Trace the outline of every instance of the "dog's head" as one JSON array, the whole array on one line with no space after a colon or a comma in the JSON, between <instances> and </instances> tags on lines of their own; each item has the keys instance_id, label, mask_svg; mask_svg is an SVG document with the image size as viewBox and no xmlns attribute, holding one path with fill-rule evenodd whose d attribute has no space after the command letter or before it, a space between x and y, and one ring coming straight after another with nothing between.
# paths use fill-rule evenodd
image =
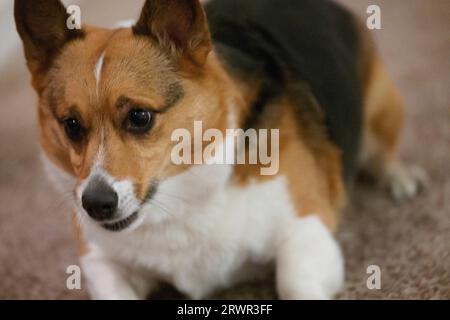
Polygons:
<instances>
[{"instance_id":1,"label":"dog's head","mask_svg":"<svg viewBox=\"0 0 450 320\"><path fill-rule=\"evenodd\" d=\"M139 18L132 28L104 29L84 26L80 29L70 30L67 26L68 13L59 0L15 0L15 17L18 31L23 41L27 63L32 75L32 83L39 96L38 110L42 148L55 165L76 178L75 192L78 203L93 220L110 229L119 230L130 224L155 194L159 183L179 174L189 167L176 165L170 160L173 143L170 136L175 129L182 128L192 131L193 120L202 120L206 127L224 129L227 121L227 78L211 52L211 41L204 12L198 0L147 0Z\"/></svg>"}]
</instances>

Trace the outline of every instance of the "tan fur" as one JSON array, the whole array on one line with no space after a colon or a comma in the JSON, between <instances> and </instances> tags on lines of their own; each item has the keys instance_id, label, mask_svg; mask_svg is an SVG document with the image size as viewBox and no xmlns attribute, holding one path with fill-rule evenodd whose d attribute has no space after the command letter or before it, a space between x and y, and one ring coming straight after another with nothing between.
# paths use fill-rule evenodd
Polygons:
<instances>
[{"instance_id":1,"label":"tan fur","mask_svg":"<svg viewBox=\"0 0 450 320\"><path fill-rule=\"evenodd\" d=\"M363 149L361 155L361 163L365 172L377 179L382 179L384 174L393 166L398 162L397 153L400 135L404 120L404 110L403 103L397 90L378 57L374 57L371 63L371 70L370 77L367 84L367 91L365 96L364 113Z\"/></svg>"},{"instance_id":2,"label":"tan fur","mask_svg":"<svg viewBox=\"0 0 450 320\"><path fill-rule=\"evenodd\" d=\"M330 143L323 141L314 152L308 147L305 140L309 138L297 133L303 129L298 127L298 123L295 120L294 112L288 107L283 114L282 122L280 127L285 129L281 141L285 141L281 149L281 156L283 160L280 169L280 173L285 174L288 180L289 189L293 200L299 215L317 214L331 230L335 230L338 222L338 213L342 206L345 200L345 194L341 178L340 156L336 148Z\"/></svg>"},{"instance_id":3,"label":"tan fur","mask_svg":"<svg viewBox=\"0 0 450 320\"><path fill-rule=\"evenodd\" d=\"M398 161L397 156L397 151L401 132L404 122L404 108L402 99L397 89L387 71L378 53L370 33L364 24L359 21L355 22L360 34L361 43L359 51L359 67L361 75L363 90L363 140L360 161L363 170L370 175L377 179L382 178L388 168Z\"/></svg>"},{"instance_id":4,"label":"tan fur","mask_svg":"<svg viewBox=\"0 0 450 320\"><path fill-rule=\"evenodd\" d=\"M326 225L332 230L336 230L338 222L338 213L345 203L346 196L341 177L340 154L336 147L326 141L322 141L312 150L304 140L310 138L304 130L295 119L296 118L291 101L286 97L277 108L281 113L280 120L275 124L270 124L274 127L281 128L280 133L280 169L279 174L286 176L291 198L299 216L315 214L319 216ZM242 187L251 181L265 181L275 178L271 176L263 176L259 175L260 165L237 165L235 169L235 179Z\"/></svg>"}]
</instances>

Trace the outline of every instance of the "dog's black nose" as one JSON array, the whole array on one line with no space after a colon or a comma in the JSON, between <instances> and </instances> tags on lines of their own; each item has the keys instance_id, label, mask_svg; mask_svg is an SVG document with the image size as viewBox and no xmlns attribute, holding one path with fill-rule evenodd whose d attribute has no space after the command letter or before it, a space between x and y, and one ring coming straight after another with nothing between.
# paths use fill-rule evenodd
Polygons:
<instances>
[{"instance_id":1,"label":"dog's black nose","mask_svg":"<svg viewBox=\"0 0 450 320\"><path fill-rule=\"evenodd\" d=\"M82 205L83 207L89 215L91 217L96 220L101 221L107 220L112 218L116 212L118 204L118 198L117 194L103 179L99 178L95 179L95 177L88 185L84 191L82 195Z\"/></svg>"}]
</instances>

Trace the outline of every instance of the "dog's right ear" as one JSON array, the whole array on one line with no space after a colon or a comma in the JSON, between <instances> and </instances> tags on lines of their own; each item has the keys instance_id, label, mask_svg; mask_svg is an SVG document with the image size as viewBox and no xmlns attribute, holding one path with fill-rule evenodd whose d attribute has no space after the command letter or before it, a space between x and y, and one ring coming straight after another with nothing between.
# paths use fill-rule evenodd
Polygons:
<instances>
[{"instance_id":1,"label":"dog's right ear","mask_svg":"<svg viewBox=\"0 0 450 320\"><path fill-rule=\"evenodd\" d=\"M70 30L67 26L67 20L69 16L63 4L58 0L15 0L14 11L16 26L18 32L23 42L23 44L28 66L34 78L40 73L46 72L52 61L60 51L66 42L78 37L81 37L83 33L81 30Z\"/></svg>"},{"instance_id":2,"label":"dog's right ear","mask_svg":"<svg viewBox=\"0 0 450 320\"><path fill-rule=\"evenodd\" d=\"M212 48L211 40L207 22L206 15L199 0L146 0L139 19L133 28L134 34L149 37L153 39L165 50L174 57L184 56L196 64L200 66L204 64L208 55Z\"/></svg>"}]
</instances>

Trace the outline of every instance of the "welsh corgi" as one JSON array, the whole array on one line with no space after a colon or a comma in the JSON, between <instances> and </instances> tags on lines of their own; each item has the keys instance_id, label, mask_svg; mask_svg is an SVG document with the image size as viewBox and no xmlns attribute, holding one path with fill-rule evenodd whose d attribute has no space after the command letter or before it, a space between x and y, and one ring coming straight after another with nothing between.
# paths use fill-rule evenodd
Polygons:
<instances>
[{"instance_id":1,"label":"welsh corgi","mask_svg":"<svg viewBox=\"0 0 450 320\"><path fill-rule=\"evenodd\" d=\"M74 224L83 274L92 299L144 299L163 282L168 282L189 298L200 299L239 282L257 278L274 268L278 296L282 299L327 299L335 297L344 284L344 259L334 235L356 173L363 170L389 189L396 199L411 198L418 193L427 178L422 170L404 165L396 154L404 116L401 98L386 71L365 26L349 12L329 0L212 0L204 6L197 0L146 0L138 20L132 25L109 29L86 26L71 30L66 26L67 10L59 0L15 0L15 18L34 86L39 98L38 111L41 144L49 171L64 189L74 190ZM261 175L262 164L174 163L171 156L177 142L172 139L173 132L182 129L193 134L194 121L200 121L204 127L223 134L228 129L279 129L279 140L274 146L279 152L276 175ZM254 151L255 145L246 145L242 150L232 145L232 151L248 154ZM202 143L189 153L203 152L206 144ZM230 148L226 138L221 145L227 153Z\"/></svg>"}]
</instances>

